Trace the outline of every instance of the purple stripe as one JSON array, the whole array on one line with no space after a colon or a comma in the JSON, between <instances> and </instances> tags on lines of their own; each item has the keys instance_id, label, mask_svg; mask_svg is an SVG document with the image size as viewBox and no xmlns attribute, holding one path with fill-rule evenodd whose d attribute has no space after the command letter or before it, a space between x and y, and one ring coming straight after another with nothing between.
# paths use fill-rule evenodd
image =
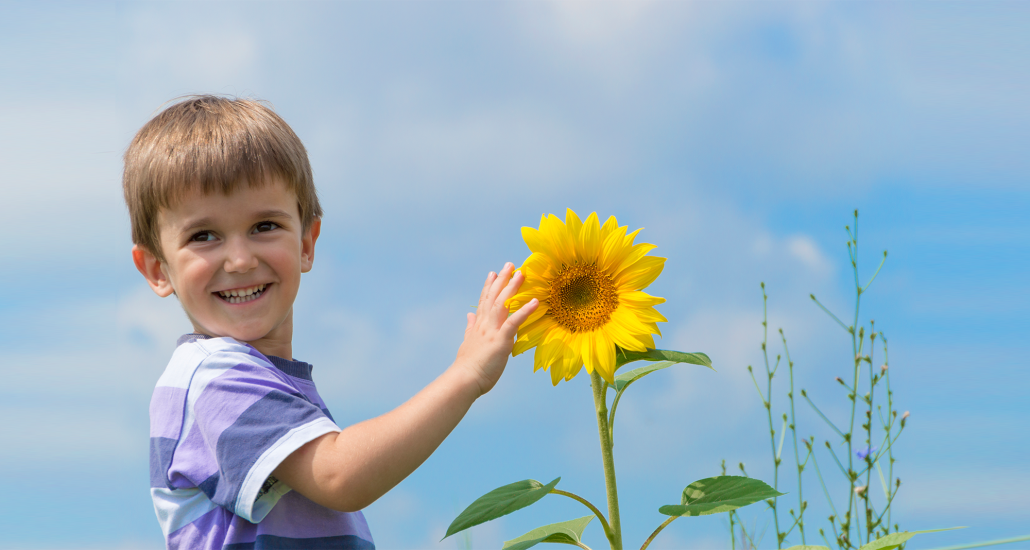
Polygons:
<instances>
[{"instance_id":1,"label":"purple stripe","mask_svg":"<svg viewBox=\"0 0 1030 550\"><path fill-rule=\"evenodd\" d=\"M168 536L167 545L168 550L220 550L228 527L228 523L232 517L229 512L221 508L216 508Z\"/></svg>"},{"instance_id":2,"label":"purple stripe","mask_svg":"<svg viewBox=\"0 0 1030 550\"><path fill-rule=\"evenodd\" d=\"M218 471L218 466L214 461L215 447L215 440L211 440L209 444L205 439L204 430L194 428L179 445L175 452L173 468L169 473L171 484L174 488L180 488L195 487Z\"/></svg>"},{"instance_id":3,"label":"purple stripe","mask_svg":"<svg viewBox=\"0 0 1030 550\"><path fill-rule=\"evenodd\" d=\"M247 474L265 451L277 443L293 429L324 417L322 411L304 398L278 391L272 391L242 414L233 425L222 432L217 442L216 456L220 468L221 478L213 501L219 505L233 506Z\"/></svg>"},{"instance_id":4,"label":"purple stripe","mask_svg":"<svg viewBox=\"0 0 1030 550\"><path fill-rule=\"evenodd\" d=\"M369 541L373 539L362 513L341 513L321 506L311 501L296 491L291 491L282 497L260 524L260 533L282 537L298 539L339 535L355 535Z\"/></svg>"},{"instance_id":5,"label":"purple stripe","mask_svg":"<svg viewBox=\"0 0 1030 550\"><path fill-rule=\"evenodd\" d=\"M274 377L269 369L247 365L239 365L227 371L210 382L196 401L193 410L195 422L199 424L205 435L213 445L223 431L234 423L242 413L272 390L277 389L281 391L292 392L297 391L284 385L281 380Z\"/></svg>"},{"instance_id":6,"label":"purple stripe","mask_svg":"<svg viewBox=\"0 0 1030 550\"><path fill-rule=\"evenodd\" d=\"M232 508L240 483L223 484L224 478L241 481L249 467L240 473L230 471L242 464L225 462L224 457L218 455L217 446L224 433L239 421L240 417L271 393L291 395L299 394L297 389L285 383L286 377L272 369L258 365L240 364L224 372L209 383L194 404L194 424L179 444L169 477L172 486L178 488L198 486L207 480L210 485L204 491L217 504ZM235 446L230 456L251 465L264 449L257 445ZM270 428L285 419L276 412L267 422ZM218 473L220 480L210 481ZM304 397L297 400L306 402Z\"/></svg>"},{"instance_id":7,"label":"purple stripe","mask_svg":"<svg viewBox=\"0 0 1030 550\"><path fill-rule=\"evenodd\" d=\"M150 438L159 437L177 439L181 432L186 396L186 389L160 386L155 388L150 405Z\"/></svg>"},{"instance_id":8,"label":"purple stripe","mask_svg":"<svg viewBox=\"0 0 1030 550\"><path fill-rule=\"evenodd\" d=\"M168 471L171 465L177 440L170 438L150 438L150 479L152 488L172 488L167 479Z\"/></svg>"},{"instance_id":9,"label":"purple stripe","mask_svg":"<svg viewBox=\"0 0 1030 550\"><path fill-rule=\"evenodd\" d=\"M236 543L252 544L256 541L259 531L259 524L251 523L235 515L227 533L224 542L225 546Z\"/></svg>"}]
</instances>

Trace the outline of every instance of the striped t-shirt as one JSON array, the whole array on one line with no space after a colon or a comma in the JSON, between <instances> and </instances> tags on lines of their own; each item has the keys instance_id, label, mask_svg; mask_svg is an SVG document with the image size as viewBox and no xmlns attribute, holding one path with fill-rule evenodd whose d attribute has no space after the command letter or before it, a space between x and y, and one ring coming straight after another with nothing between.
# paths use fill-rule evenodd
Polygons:
<instances>
[{"instance_id":1,"label":"striped t-shirt","mask_svg":"<svg viewBox=\"0 0 1030 550\"><path fill-rule=\"evenodd\" d=\"M249 550L274 549L374 549L372 538L362 512L339 512L317 505L270 475L290 453L317 437L339 430L318 394L311 377L311 364L263 355L254 348L227 337L217 339L191 333L179 339L176 350L156 386L150 407L151 497L169 549Z\"/></svg>"}]
</instances>

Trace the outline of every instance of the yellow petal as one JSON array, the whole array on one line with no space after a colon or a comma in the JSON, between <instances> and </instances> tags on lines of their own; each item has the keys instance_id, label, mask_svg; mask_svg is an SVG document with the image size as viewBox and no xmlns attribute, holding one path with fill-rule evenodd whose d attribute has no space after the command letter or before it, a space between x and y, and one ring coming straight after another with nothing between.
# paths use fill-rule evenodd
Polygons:
<instances>
[{"instance_id":1,"label":"yellow petal","mask_svg":"<svg viewBox=\"0 0 1030 550\"><path fill-rule=\"evenodd\" d=\"M628 270L632 270L637 263L646 257L647 253L657 247L655 245L647 243L640 243L633 246L623 257L618 268L614 270L613 278L617 280L620 278L621 274Z\"/></svg>"},{"instance_id":2,"label":"yellow petal","mask_svg":"<svg viewBox=\"0 0 1030 550\"><path fill-rule=\"evenodd\" d=\"M567 209L565 222L570 238L577 242L583 224L580 219L574 211L570 209Z\"/></svg>"},{"instance_id":3,"label":"yellow petal","mask_svg":"<svg viewBox=\"0 0 1030 550\"><path fill-rule=\"evenodd\" d=\"M597 356L597 366L598 374L610 384L614 386L615 358L615 352L614 343L603 330L594 333L594 338L595 352Z\"/></svg>"},{"instance_id":4,"label":"yellow petal","mask_svg":"<svg viewBox=\"0 0 1030 550\"><path fill-rule=\"evenodd\" d=\"M559 365L562 352L562 343L561 339L551 339L538 346L534 358L534 372L542 368L546 370L550 367Z\"/></svg>"},{"instance_id":5,"label":"yellow petal","mask_svg":"<svg viewBox=\"0 0 1030 550\"><path fill-rule=\"evenodd\" d=\"M519 328L518 337L513 347L512 356L516 356L542 343L547 331L553 329L555 324L551 319L544 317L539 317L536 319L529 319Z\"/></svg>"},{"instance_id":6,"label":"yellow petal","mask_svg":"<svg viewBox=\"0 0 1030 550\"><path fill-rule=\"evenodd\" d=\"M614 216L610 216L601 227L601 233L602 241L609 234L615 231L618 227L618 222Z\"/></svg>"},{"instance_id":7,"label":"yellow petal","mask_svg":"<svg viewBox=\"0 0 1030 550\"><path fill-rule=\"evenodd\" d=\"M580 338L577 343L582 355L583 363L586 365L588 372L593 370L597 366L593 341L594 339L590 333Z\"/></svg>"},{"instance_id":8,"label":"yellow petal","mask_svg":"<svg viewBox=\"0 0 1030 550\"><path fill-rule=\"evenodd\" d=\"M606 272L611 272L614 267L618 266L628 252L628 247L624 246L626 226L616 228L607 234L602 242L601 251L601 255L599 259L599 267Z\"/></svg>"},{"instance_id":9,"label":"yellow petal","mask_svg":"<svg viewBox=\"0 0 1030 550\"><path fill-rule=\"evenodd\" d=\"M596 213L591 213L581 228L579 241L580 259L583 262L588 264L596 262L600 253L600 228L598 219Z\"/></svg>"},{"instance_id":10,"label":"yellow petal","mask_svg":"<svg viewBox=\"0 0 1030 550\"><path fill-rule=\"evenodd\" d=\"M633 265L631 269L626 269L615 278L615 283L618 287L627 289L640 290L650 285L662 272L666 258L648 256L641 259Z\"/></svg>"},{"instance_id":11,"label":"yellow petal","mask_svg":"<svg viewBox=\"0 0 1030 550\"><path fill-rule=\"evenodd\" d=\"M633 315L622 308L619 309L612 316L609 326L608 332L618 345L623 348L635 351L642 351L640 335L650 335L650 328L647 324L640 321Z\"/></svg>"},{"instance_id":12,"label":"yellow petal","mask_svg":"<svg viewBox=\"0 0 1030 550\"><path fill-rule=\"evenodd\" d=\"M619 300L620 304L626 304L635 308L647 307L661 304L666 301L664 298L652 296L642 291L633 290L635 291L619 292Z\"/></svg>"},{"instance_id":13,"label":"yellow petal","mask_svg":"<svg viewBox=\"0 0 1030 550\"><path fill-rule=\"evenodd\" d=\"M560 261L559 251L554 245L553 240L549 238L544 232L530 227L521 228L522 236L528 247L534 254L542 254L547 256L553 261Z\"/></svg>"},{"instance_id":14,"label":"yellow petal","mask_svg":"<svg viewBox=\"0 0 1030 550\"><path fill-rule=\"evenodd\" d=\"M575 257L575 241L570 239L567 225L551 213L542 223L541 230L551 242L553 247L557 254L556 260L560 266L561 263L572 263Z\"/></svg>"}]
</instances>

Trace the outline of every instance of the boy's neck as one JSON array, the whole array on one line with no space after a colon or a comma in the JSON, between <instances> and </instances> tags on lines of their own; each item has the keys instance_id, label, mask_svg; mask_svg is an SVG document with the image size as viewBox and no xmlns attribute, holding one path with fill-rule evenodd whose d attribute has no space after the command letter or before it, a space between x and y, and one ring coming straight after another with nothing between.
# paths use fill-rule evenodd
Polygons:
<instances>
[{"instance_id":1,"label":"boy's neck","mask_svg":"<svg viewBox=\"0 0 1030 550\"><path fill-rule=\"evenodd\" d=\"M236 339L253 347L266 356L274 356L289 360L293 360L292 349L292 334L293 330L292 317L292 309L287 318L270 332L261 338L251 341L247 341ZM211 337L232 336L228 335L211 334L194 323L194 331L200 334L204 334Z\"/></svg>"},{"instance_id":2,"label":"boy's neck","mask_svg":"<svg viewBox=\"0 0 1030 550\"><path fill-rule=\"evenodd\" d=\"M283 341L270 335L255 341L245 342L253 347L266 356L274 356L289 360L293 360L292 349L292 340L289 336Z\"/></svg>"}]
</instances>

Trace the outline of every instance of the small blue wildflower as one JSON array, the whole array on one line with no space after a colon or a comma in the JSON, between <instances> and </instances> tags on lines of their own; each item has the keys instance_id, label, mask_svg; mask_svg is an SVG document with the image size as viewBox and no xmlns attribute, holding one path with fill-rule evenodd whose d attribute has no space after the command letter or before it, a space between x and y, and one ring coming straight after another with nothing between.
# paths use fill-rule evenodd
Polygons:
<instances>
[{"instance_id":1,"label":"small blue wildflower","mask_svg":"<svg viewBox=\"0 0 1030 550\"><path fill-rule=\"evenodd\" d=\"M879 450L875 447L868 447L863 450L859 450L855 452L856 456L861 460L865 460L868 456L873 455Z\"/></svg>"}]
</instances>

